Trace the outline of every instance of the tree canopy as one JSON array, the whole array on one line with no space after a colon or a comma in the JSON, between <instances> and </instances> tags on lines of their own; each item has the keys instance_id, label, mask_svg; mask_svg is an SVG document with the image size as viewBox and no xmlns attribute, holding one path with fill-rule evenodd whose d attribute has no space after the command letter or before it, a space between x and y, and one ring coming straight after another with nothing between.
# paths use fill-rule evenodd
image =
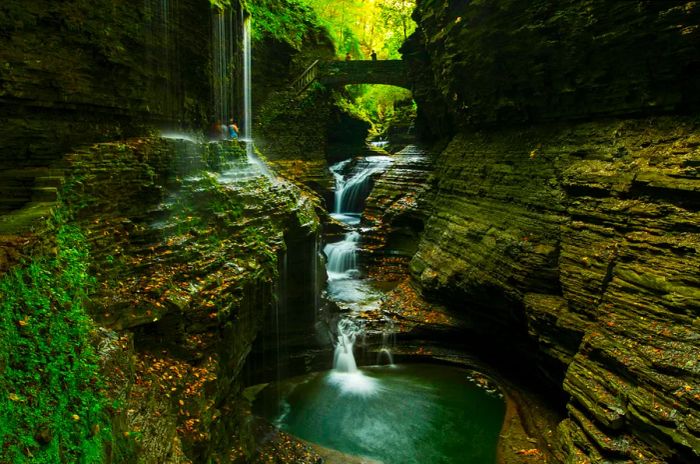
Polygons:
<instances>
[{"instance_id":1,"label":"tree canopy","mask_svg":"<svg viewBox=\"0 0 700 464\"><path fill-rule=\"evenodd\" d=\"M414 31L416 26L410 16L415 6L415 0L301 0L313 8L329 31L335 42L337 51L340 56L350 53L355 59L368 58L374 49L380 59L399 58L398 49L406 38Z\"/></svg>"}]
</instances>

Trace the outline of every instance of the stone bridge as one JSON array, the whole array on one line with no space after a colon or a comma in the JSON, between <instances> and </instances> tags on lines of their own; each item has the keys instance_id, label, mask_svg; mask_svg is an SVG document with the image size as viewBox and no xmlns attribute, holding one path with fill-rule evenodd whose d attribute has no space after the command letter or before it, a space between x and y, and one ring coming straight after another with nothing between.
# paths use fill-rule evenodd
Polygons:
<instances>
[{"instance_id":1,"label":"stone bridge","mask_svg":"<svg viewBox=\"0 0 700 464\"><path fill-rule=\"evenodd\" d=\"M325 85L334 86L353 84L380 84L391 85L411 89L412 83L408 75L406 63L401 60L360 60L356 61L315 61L291 86L298 94L308 87L313 81L317 81Z\"/></svg>"}]
</instances>

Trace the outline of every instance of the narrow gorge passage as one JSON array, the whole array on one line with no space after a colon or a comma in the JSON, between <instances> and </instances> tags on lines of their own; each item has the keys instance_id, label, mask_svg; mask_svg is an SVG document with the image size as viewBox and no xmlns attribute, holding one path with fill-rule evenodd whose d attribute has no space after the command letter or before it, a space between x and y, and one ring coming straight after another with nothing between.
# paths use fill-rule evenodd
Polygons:
<instances>
[{"instance_id":1,"label":"narrow gorge passage","mask_svg":"<svg viewBox=\"0 0 700 464\"><path fill-rule=\"evenodd\" d=\"M0 464L697 464L700 460L700 0L0 0Z\"/></svg>"},{"instance_id":2,"label":"narrow gorge passage","mask_svg":"<svg viewBox=\"0 0 700 464\"><path fill-rule=\"evenodd\" d=\"M255 413L268 418L276 427L297 437L341 454L328 459L328 463L363 462L379 462L387 464L415 464L449 462L474 464L495 463L498 437L505 411L503 396L495 390L485 390L467 370L452 366L428 364L394 364L392 353L395 341L394 322L389 316L381 316L380 307L389 296L378 285L382 279L361 256L365 234L371 230L364 215L365 206L375 184L395 161L399 164L419 160L422 154L417 147L409 146L394 156L381 155L354 157L329 166L335 180L333 218L346 226L343 240L327 243L323 250L327 258L327 285L325 293L331 304L328 319L338 323L330 328L334 339L333 369L278 381L262 389L255 403ZM365 319L369 313L381 328L381 344L371 348L377 352L375 365L359 365L354 353L371 349Z\"/></svg>"}]
</instances>

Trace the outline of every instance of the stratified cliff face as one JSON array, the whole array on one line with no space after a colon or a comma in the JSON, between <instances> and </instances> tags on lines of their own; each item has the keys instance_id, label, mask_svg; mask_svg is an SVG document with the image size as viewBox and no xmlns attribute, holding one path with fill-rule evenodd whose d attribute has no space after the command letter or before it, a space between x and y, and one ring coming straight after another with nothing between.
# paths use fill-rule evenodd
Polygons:
<instances>
[{"instance_id":1,"label":"stratified cliff face","mask_svg":"<svg viewBox=\"0 0 700 464\"><path fill-rule=\"evenodd\" d=\"M416 93L424 124L434 137L456 134L435 163L435 184L425 231L410 271L425 295L443 301L495 350L517 349L527 353L532 370L568 395L567 416L558 429L559 447L568 462L696 462L700 457L700 353L697 322L700 297L700 173L700 123L697 118L698 6L695 2L509 2L419 2L416 18L420 28L404 51L431 68L433 77L417 86Z\"/></svg>"},{"instance_id":2,"label":"stratified cliff face","mask_svg":"<svg viewBox=\"0 0 700 464\"><path fill-rule=\"evenodd\" d=\"M75 145L116 138L141 132L144 125L169 123L176 126L183 122L199 128L206 124L210 102L211 7L208 0L181 2L103 0L91 1L74 0L58 2L39 0L30 2L7 0L0 7L0 135L2 142L0 168L47 164Z\"/></svg>"},{"instance_id":3,"label":"stratified cliff face","mask_svg":"<svg viewBox=\"0 0 700 464\"><path fill-rule=\"evenodd\" d=\"M651 456L686 456L687 463L698 449L697 432L700 363L696 324L700 281L699 185L697 167L700 151L699 124L693 121L665 118L538 127L534 129L488 131L457 136L437 160L437 184L433 199L433 210L410 270L426 294L440 298L471 321L473 329L493 336L506 350L528 333L548 359L539 360L542 373L556 383L568 365L562 387L570 396L570 418L562 426L570 455L621 455L639 462L650 462Z\"/></svg>"},{"instance_id":4,"label":"stratified cliff face","mask_svg":"<svg viewBox=\"0 0 700 464\"><path fill-rule=\"evenodd\" d=\"M243 149L234 142L224 145L142 138L122 143L99 144L66 157L67 200L78 212L77 221L87 236L98 289L91 297L90 304L96 324L108 329L101 349L111 397L121 402L113 417L116 436L127 431L127 438L116 445L114 462L132 462L124 457L131 449L140 462L204 462L252 452L247 440L252 438L240 411L245 402L239 394L246 380L242 370L257 337L271 315L292 319L278 307L280 299L294 302L294 331L312 333L314 294L290 295L281 287L286 259L298 267L313 268L317 257L314 238L318 233L318 220L309 201L289 184L273 185L248 163ZM204 170L224 171L218 176ZM296 311L300 306L308 309L303 314Z\"/></svg>"},{"instance_id":5,"label":"stratified cliff face","mask_svg":"<svg viewBox=\"0 0 700 464\"><path fill-rule=\"evenodd\" d=\"M432 77L415 88L416 100L423 104L419 115L434 134L444 134L450 122L459 129L470 125L566 118L588 118L595 115L630 114L697 109L700 77L700 31L698 24L700 3L681 0L665 1L587 1L567 0L556 2L537 0L522 2L504 0L495 2L419 0L415 15L419 28L404 47L404 57L417 62L412 68Z\"/></svg>"}]
</instances>

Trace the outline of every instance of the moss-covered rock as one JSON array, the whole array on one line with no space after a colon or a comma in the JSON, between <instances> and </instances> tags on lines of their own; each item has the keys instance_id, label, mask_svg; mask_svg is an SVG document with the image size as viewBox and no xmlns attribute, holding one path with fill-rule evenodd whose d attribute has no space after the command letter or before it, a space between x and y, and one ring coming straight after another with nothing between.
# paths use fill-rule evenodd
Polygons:
<instances>
[{"instance_id":1,"label":"moss-covered rock","mask_svg":"<svg viewBox=\"0 0 700 464\"><path fill-rule=\"evenodd\" d=\"M313 237L319 224L312 207L293 187L272 183L260 174L230 183L237 170L244 172L245 153L235 142L224 146L157 139L142 139L120 144L97 145L67 157L68 182L74 186L70 200L80 211L78 218L92 248L92 269L98 280L98 289L91 299L92 314L100 324L123 333L133 333L136 362L129 381L133 383L122 408L126 412L125 425L141 462L179 462L186 457L197 463L229 449L240 422L233 403L243 382L241 370L267 314L272 312L277 296L279 259L287 247L285 240L290 229L304 229L311 238L308 260L314 259ZM230 173L222 178L205 170L211 163L227 165Z\"/></svg>"},{"instance_id":2,"label":"moss-covered rock","mask_svg":"<svg viewBox=\"0 0 700 464\"><path fill-rule=\"evenodd\" d=\"M517 123L627 114L657 114L670 111L697 111L700 64L698 58L700 4L683 0L660 2L624 1L613 4L604 0L585 1L569 0L554 3L544 0L521 2L512 0L459 2L451 1L419 0L414 17L419 27L403 50L405 59L412 61L418 82L415 91L422 123L435 135L445 135L451 128L500 123Z\"/></svg>"},{"instance_id":3,"label":"moss-covered rock","mask_svg":"<svg viewBox=\"0 0 700 464\"><path fill-rule=\"evenodd\" d=\"M36 1L29 5L25 2L10 0L0 5L0 112L3 122L0 128L0 169L30 165L46 165L77 145L144 133L146 128L156 124L185 125L204 128L208 120L210 96L209 48L211 6L208 1L180 2L102 0L96 1L73 0L64 2Z\"/></svg>"},{"instance_id":4,"label":"moss-covered rock","mask_svg":"<svg viewBox=\"0 0 700 464\"><path fill-rule=\"evenodd\" d=\"M660 118L541 126L525 129L486 130L458 135L437 159L430 217L410 270L425 294L440 301L469 321L478 334L496 342L493 349L506 350L519 346L522 353L532 353L531 368L538 366L543 376L569 393L569 418L561 425L561 437L572 463L621 458L637 462L653 462L653 456L666 462L695 462L699 451L695 426L700 411L696 401L698 351L694 333L698 297L698 201L697 192L698 122L691 118Z\"/></svg>"}]
</instances>

